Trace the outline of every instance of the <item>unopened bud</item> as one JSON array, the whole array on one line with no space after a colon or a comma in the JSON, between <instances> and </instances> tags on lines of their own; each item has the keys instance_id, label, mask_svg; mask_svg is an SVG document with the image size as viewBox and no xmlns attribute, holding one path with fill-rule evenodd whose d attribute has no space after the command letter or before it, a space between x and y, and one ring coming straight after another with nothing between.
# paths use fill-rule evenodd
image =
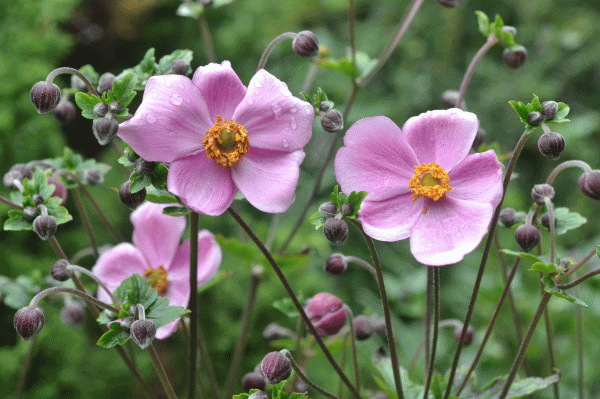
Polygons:
<instances>
[{"instance_id":1,"label":"unopened bud","mask_svg":"<svg viewBox=\"0 0 600 399\"><path fill-rule=\"evenodd\" d=\"M40 81L33 86L30 92L30 99L41 115L49 112L56 108L60 101L61 97L61 92L59 88L56 84L44 81Z\"/></svg>"},{"instance_id":2,"label":"unopened bud","mask_svg":"<svg viewBox=\"0 0 600 399\"><path fill-rule=\"evenodd\" d=\"M61 205L65 205L68 194L68 193L67 189L65 185L60 179L55 176L49 176L47 180L48 184L51 184L55 186L55 190L51 196L61 198Z\"/></svg>"},{"instance_id":3,"label":"unopened bud","mask_svg":"<svg viewBox=\"0 0 600 399\"><path fill-rule=\"evenodd\" d=\"M342 114L338 111L334 109L331 109L324 113L321 119L321 124L323 129L327 132L336 133L342 130L344 125L343 122L343 118Z\"/></svg>"},{"instance_id":4,"label":"unopened bud","mask_svg":"<svg viewBox=\"0 0 600 399\"><path fill-rule=\"evenodd\" d=\"M140 174L145 175L149 175L154 171L156 167L156 163L147 161L140 157L134 161L134 172Z\"/></svg>"},{"instance_id":5,"label":"unopened bud","mask_svg":"<svg viewBox=\"0 0 600 399\"><path fill-rule=\"evenodd\" d=\"M112 115L116 115L120 112L122 111L123 107L120 101L113 101L109 106L109 111Z\"/></svg>"},{"instance_id":6,"label":"unopened bud","mask_svg":"<svg viewBox=\"0 0 600 399\"><path fill-rule=\"evenodd\" d=\"M146 190L145 188L135 193L131 193L130 188L131 181L128 180L121 185L119 189L119 196L122 203L132 210L136 209L146 198Z\"/></svg>"},{"instance_id":7,"label":"unopened bud","mask_svg":"<svg viewBox=\"0 0 600 399\"><path fill-rule=\"evenodd\" d=\"M471 344L473 340L474 336L474 331L473 329L470 325L467 329L464 342L464 346L467 346ZM454 337L457 342L459 343L463 328L457 327L454 332Z\"/></svg>"},{"instance_id":8,"label":"unopened bud","mask_svg":"<svg viewBox=\"0 0 600 399\"><path fill-rule=\"evenodd\" d=\"M551 185L547 184L538 184L533 187L531 194L532 201L539 205L544 205L546 198L552 199L555 194L555 190Z\"/></svg>"},{"instance_id":9,"label":"unopened bud","mask_svg":"<svg viewBox=\"0 0 600 399\"><path fill-rule=\"evenodd\" d=\"M135 321L135 318L132 316L128 316L124 318L123 318L121 322L120 321L120 326L128 330L130 330L132 325Z\"/></svg>"},{"instance_id":10,"label":"unopened bud","mask_svg":"<svg viewBox=\"0 0 600 399\"><path fill-rule=\"evenodd\" d=\"M76 109L74 104L68 100L60 101L57 106L52 112L56 119L60 122L64 124L68 123L75 117L76 113Z\"/></svg>"},{"instance_id":11,"label":"unopened bud","mask_svg":"<svg viewBox=\"0 0 600 399\"><path fill-rule=\"evenodd\" d=\"M326 261L325 270L329 273L333 275L341 275L346 271L347 267L347 262L343 254L337 253L333 253L335 254L330 255Z\"/></svg>"},{"instance_id":12,"label":"unopened bud","mask_svg":"<svg viewBox=\"0 0 600 399\"><path fill-rule=\"evenodd\" d=\"M190 64L188 61L181 59L175 59L171 64L171 70L173 74L183 75L187 75L190 68Z\"/></svg>"},{"instance_id":13,"label":"unopened bud","mask_svg":"<svg viewBox=\"0 0 600 399\"><path fill-rule=\"evenodd\" d=\"M542 225L548 229L550 229L550 216L548 212L546 212L540 216L540 221ZM555 215L554 219L554 223L556 226L557 219Z\"/></svg>"},{"instance_id":14,"label":"unopened bud","mask_svg":"<svg viewBox=\"0 0 600 399\"><path fill-rule=\"evenodd\" d=\"M29 340L38 334L44 328L45 318L43 312L40 308L36 307L34 308L30 306L19 309L14 316L14 327L21 337L25 340Z\"/></svg>"},{"instance_id":15,"label":"unopened bud","mask_svg":"<svg viewBox=\"0 0 600 399\"><path fill-rule=\"evenodd\" d=\"M500 213L499 217L499 221L506 227L510 227L516 223L517 221L516 215L516 211L512 208L504 208Z\"/></svg>"},{"instance_id":16,"label":"unopened bud","mask_svg":"<svg viewBox=\"0 0 600 399\"><path fill-rule=\"evenodd\" d=\"M513 26L505 25L501 27L501 31L502 30L508 33L509 33L514 37L516 37L517 33L517 29Z\"/></svg>"},{"instance_id":17,"label":"unopened bud","mask_svg":"<svg viewBox=\"0 0 600 399\"><path fill-rule=\"evenodd\" d=\"M67 270L69 263L66 259L61 259L56 261L51 268L50 273L53 279L63 282L71 278L73 274L73 270Z\"/></svg>"},{"instance_id":18,"label":"unopened bud","mask_svg":"<svg viewBox=\"0 0 600 399\"><path fill-rule=\"evenodd\" d=\"M144 349L150 346L156 335L156 325L154 321L148 320L137 320L133 322L130 329L131 337L136 344L142 349Z\"/></svg>"},{"instance_id":19,"label":"unopened bud","mask_svg":"<svg viewBox=\"0 0 600 399\"><path fill-rule=\"evenodd\" d=\"M582 192L587 196L591 198L596 200L600 200L600 170L592 170L581 175L578 181L579 187Z\"/></svg>"},{"instance_id":20,"label":"unopened bud","mask_svg":"<svg viewBox=\"0 0 600 399\"><path fill-rule=\"evenodd\" d=\"M524 252L528 252L540 243L541 239L541 234L537 228L530 224L526 223L518 227L515 231L515 239L517 243L521 248Z\"/></svg>"},{"instance_id":21,"label":"unopened bud","mask_svg":"<svg viewBox=\"0 0 600 399\"><path fill-rule=\"evenodd\" d=\"M311 322L320 336L330 336L338 333L346 322L347 315L342 302L337 296L326 292L322 292L312 297L308 303L306 308L306 312Z\"/></svg>"},{"instance_id":22,"label":"unopened bud","mask_svg":"<svg viewBox=\"0 0 600 399\"><path fill-rule=\"evenodd\" d=\"M294 336L294 333L288 329L274 322L269 324L268 324L262 334L263 338L270 341L285 338L289 338Z\"/></svg>"},{"instance_id":23,"label":"unopened bud","mask_svg":"<svg viewBox=\"0 0 600 399\"><path fill-rule=\"evenodd\" d=\"M98 116L103 117L107 114L109 110L109 106L106 103L102 102L97 104L96 104L93 109L94 114L95 114Z\"/></svg>"},{"instance_id":24,"label":"unopened bud","mask_svg":"<svg viewBox=\"0 0 600 399\"><path fill-rule=\"evenodd\" d=\"M441 98L442 104L448 108L453 108L457 107L456 102L458 101L459 95L459 91L453 90L447 90L442 93ZM466 104L464 100L464 98L458 106L462 109L466 109Z\"/></svg>"},{"instance_id":25,"label":"unopened bud","mask_svg":"<svg viewBox=\"0 0 600 399\"><path fill-rule=\"evenodd\" d=\"M292 45L293 51L297 54L304 57L313 57L319 55L319 44L318 40L316 36L313 32L305 30L298 33L298 34L294 39Z\"/></svg>"},{"instance_id":26,"label":"unopened bud","mask_svg":"<svg viewBox=\"0 0 600 399\"><path fill-rule=\"evenodd\" d=\"M261 363L261 371L267 382L270 385L276 384L289 378L292 372L291 361L284 355L280 352L276 351L267 354L263 359Z\"/></svg>"},{"instance_id":27,"label":"unopened bud","mask_svg":"<svg viewBox=\"0 0 600 399\"><path fill-rule=\"evenodd\" d=\"M33 194L31 197L32 200L36 207L37 206L43 204L44 200L42 196L38 194Z\"/></svg>"},{"instance_id":28,"label":"unopened bud","mask_svg":"<svg viewBox=\"0 0 600 399\"><path fill-rule=\"evenodd\" d=\"M330 101L322 101L319 108L319 111L324 113L331 109L334 105L334 103Z\"/></svg>"},{"instance_id":29,"label":"unopened bud","mask_svg":"<svg viewBox=\"0 0 600 399\"><path fill-rule=\"evenodd\" d=\"M363 315L358 315L353 320L353 324L356 340L365 340L369 338L373 333L373 326L369 318Z\"/></svg>"},{"instance_id":30,"label":"unopened bud","mask_svg":"<svg viewBox=\"0 0 600 399\"><path fill-rule=\"evenodd\" d=\"M535 111L533 111L528 114L528 121L531 125L536 126L540 125L543 121L544 119L543 115L539 112Z\"/></svg>"},{"instance_id":31,"label":"unopened bud","mask_svg":"<svg viewBox=\"0 0 600 399\"><path fill-rule=\"evenodd\" d=\"M354 210L351 204L347 203L344 203L340 208L340 213L344 216L351 216L354 211Z\"/></svg>"},{"instance_id":32,"label":"unopened bud","mask_svg":"<svg viewBox=\"0 0 600 399\"><path fill-rule=\"evenodd\" d=\"M91 186L96 186L101 185L104 181L104 176L101 170L97 168L92 168L84 170L83 177L85 182Z\"/></svg>"},{"instance_id":33,"label":"unopened bud","mask_svg":"<svg viewBox=\"0 0 600 399\"><path fill-rule=\"evenodd\" d=\"M558 103L554 101L546 101L541 104L542 112L541 112L543 116L547 119L553 119L556 114L558 110Z\"/></svg>"},{"instance_id":34,"label":"unopened bud","mask_svg":"<svg viewBox=\"0 0 600 399\"><path fill-rule=\"evenodd\" d=\"M330 218L336 216L337 212L337 207L335 203L331 202L327 202L322 204L321 204L319 208L319 211L323 217Z\"/></svg>"},{"instance_id":35,"label":"unopened bud","mask_svg":"<svg viewBox=\"0 0 600 399\"><path fill-rule=\"evenodd\" d=\"M28 206L23 209L23 217L26 221L31 222L39 215L39 209L36 207Z\"/></svg>"},{"instance_id":36,"label":"unopened bud","mask_svg":"<svg viewBox=\"0 0 600 399\"><path fill-rule=\"evenodd\" d=\"M523 65L526 60L527 56L527 52L526 48L520 45L514 45L507 48L503 51L502 57L505 64L510 67L514 69L518 68Z\"/></svg>"},{"instance_id":37,"label":"unopened bud","mask_svg":"<svg viewBox=\"0 0 600 399\"><path fill-rule=\"evenodd\" d=\"M85 92L89 91L87 86L83 80L77 76L73 74L72 76L71 74L71 87L81 92Z\"/></svg>"},{"instance_id":38,"label":"unopened bud","mask_svg":"<svg viewBox=\"0 0 600 399\"><path fill-rule=\"evenodd\" d=\"M437 0L437 2L441 5L446 7L453 8L459 6L462 2L462 0Z\"/></svg>"},{"instance_id":39,"label":"unopened bud","mask_svg":"<svg viewBox=\"0 0 600 399\"><path fill-rule=\"evenodd\" d=\"M266 389L267 383L264 376L258 372L251 372L244 375L241 381L244 391L248 392L252 389L257 389L262 391Z\"/></svg>"},{"instance_id":40,"label":"unopened bud","mask_svg":"<svg viewBox=\"0 0 600 399\"><path fill-rule=\"evenodd\" d=\"M102 117L102 118L95 119L92 126L94 134L97 140L101 145L105 145L109 144L118 133L119 125L115 119Z\"/></svg>"},{"instance_id":41,"label":"unopened bud","mask_svg":"<svg viewBox=\"0 0 600 399\"><path fill-rule=\"evenodd\" d=\"M552 160L557 160L560 156L564 150L565 146L565 141L562 135L554 132L548 132L541 135L538 141L538 146L539 150L543 155Z\"/></svg>"},{"instance_id":42,"label":"unopened bud","mask_svg":"<svg viewBox=\"0 0 600 399\"><path fill-rule=\"evenodd\" d=\"M329 241L334 245L339 245L343 244L346 240L348 236L349 230L346 222L340 219L335 218L331 218L326 221L323 227L324 234Z\"/></svg>"},{"instance_id":43,"label":"unopened bud","mask_svg":"<svg viewBox=\"0 0 600 399\"><path fill-rule=\"evenodd\" d=\"M19 187L13 183L16 180L22 183L25 178L31 179L33 176L33 172L31 168L24 164L14 164L10 169L3 177L3 183L7 188L12 189L16 189Z\"/></svg>"},{"instance_id":44,"label":"unopened bud","mask_svg":"<svg viewBox=\"0 0 600 399\"><path fill-rule=\"evenodd\" d=\"M49 239L54 236L57 230L57 223L56 219L52 216L48 215L40 215L35 218L33 222L33 229L40 238L45 241Z\"/></svg>"},{"instance_id":45,"label":"unopened bud","mask_svg":"<svg viewBox=\"0 0 600 399\"><path fill-rule=\"evenodd\" d=\"M105 73L100 76L97 89L100 95L111 90L115 79L115 75L111 73Z\"/></svg>"},{"instance_id":46,"label":"unopened bud","mask_svg":"<svg viewBox=\"0 0 600 399\"><path fill-rule=\"evenodd\" d=\"M84 322L86 317L86 311L81 305L77 304L72 304L66 306L62 308L60 313L61 321L65 324L72 328L77 328L81 326Z\"/></svg>"}]
</instances>

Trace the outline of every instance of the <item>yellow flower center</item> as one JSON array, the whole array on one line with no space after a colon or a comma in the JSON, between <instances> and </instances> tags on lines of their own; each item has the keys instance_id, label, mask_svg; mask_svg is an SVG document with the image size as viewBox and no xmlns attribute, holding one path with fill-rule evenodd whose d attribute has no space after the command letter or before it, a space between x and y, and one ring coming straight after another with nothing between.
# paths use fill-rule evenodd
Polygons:
<instances>
[{"instance_id":1,"label":"yellow flower center","mask_svg":"<svg viewBox=\"0 0 600 399\"><path fill-rule=\"evenodd\" d=\"M150 287L155 288L160 296L165 296L168 280L168 276L167 272L161 264L159 267L155 269L151 267L147 268L143 275L150 283Z\"/></svg>"},{"instance_id":2,"label":"yellow flower center","mask_svg":"<svg viewBox=\"0 0 600 399\"><path fill-rule=\"evenodd\" d=\"M415 171L413 176L409 182L408 188L413 191L412 198L413 201L420 197L425 197L430 198L436 201L445 196L447 191L455 191L449 186L450 181L448 173L436 163L432 162L433 163L414 166ZM426 206L422 212L426 213Z\"/></svg>"},{"instance_id":3,"label":"yellow flower center","mask_svg":"<svg viewBox=\"0 0 600 399\"><path fill-rule=\"evenodd\" d=\"M206 150L206 157L214 160L217 165L231 167L243 159L244 154L249 153L249 143L247 131L243 126L235 123L232 118L229 122L217 115L217 122L206 132L206 136L203 138L202 143Z\"/></svg>"}]
</instances>

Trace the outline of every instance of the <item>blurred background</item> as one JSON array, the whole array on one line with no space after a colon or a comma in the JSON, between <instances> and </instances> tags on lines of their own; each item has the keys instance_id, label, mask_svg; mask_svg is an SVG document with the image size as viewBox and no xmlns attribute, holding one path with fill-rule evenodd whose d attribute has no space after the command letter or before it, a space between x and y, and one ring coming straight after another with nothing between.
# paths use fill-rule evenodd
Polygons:
<instances>
[{"instance_id":1,"label":"blurred background","mask_svg":"<svg viewBox=\"0 0 600 399\"><path fill-rule=\"evenodd\" d=\"M571 108L570 123L550 126L566 139L566 149L559 160L579 159L600 168L600 0L465 1L459 8L449 9L427 0L389 61L357 96L345 127L364 117L385 114L401 126L407 118L432 109L444 108L440 99L443 91L458 88L468 64L485 39L478 31L474 10L501 15L505 24L517 27L516 41L528 49L527 63L515 71L502 63L502 47L495 46L478 65L466 95L467 108L478 116L488 144L493 142L500 156L511 152L524 129L508 100L530 102L534 93L542 100L565 101ZM113 166L104 185L90 189L111 221L130 239L129 210L119 202L115 190L127 177L110 148L100 147L91 133L91 121L79 116L63 125L51 115L39 115L29 100L30 87L57 67L92 65L100 73L116 73L138 64L148 49L154 47L158 58L179 48L194 51L193 69L208 63L197 19L175 15L182 2L174 0L45 0L20 0L0 4L0 170L3 175L13 164L60 156L64 146ZM274 37L286 31L312 30L334 59L344 58L349 44L347 2L340 0L300 0L280 2L265 0L237 0L205 12L218 61L229 60L245 85L253 75L263 50ZM97 331L90 317L77 332L59 321L60 304L45 303L46 325L38 338L22 398L92 398L137 397L141 394L116 352L96 347ZM321 291L333 292L351 306L353 313L383 316L375 282L366 271L351 267L343 276L333 277L323 272L324 261L333 251L368 258L368 252L356 231L351 230L347 243L335 248L306 221L288 248L290 252L306 251L309 255L303 263L285 270L297 293L307 298ZM201 325L221 385L225 382L249 285L249 265L226 252L221 270L231 275L200 295ZM423 334L426 268L413 261L407 242L377 244L384 264L402 365L407 368ZM569 208L589 219L586 225L559 238L559 255L579 260L599 243L598 203L580 194L577 185L580 170L563 171L556 182L555 205ZM49 245L40 241L33 232L0 232L0 274L12 278L23 275L41 279L56 259ZM356 49L376 59L409 6L407 1L356 1ZM295 322L271 305L286 296L274 273L267 270L260 286L240 378L275 347L260 336L267 323L276 322L295 330ZM554 335L557 367L563 375L559 386L564 397L577 397L576 317L574 305L554 298L549 305ZM600 315L599 280L594 278L581 285L578 296L590 306L582 309L586 398L598 397L600 390L597 364ZM531 206L530 193L532 186L543 182L557 163L544 158L536 148L540 131L534 133L524 149L504 205L525 211ZM480 248L459 264L442 268L442 319L464 319L481 253ZM12 325L14 309L0 303L0 397L13 397L29 344L18 337ZM285 240L303 206L332 139L316 122L302 167L296 202L280 219L275 248ZM498 374L507 374L518 346L506 304L478 369L478 379L482 384ZM491 256L472 324L475 330L475 342L462 353L461 364L473 358L502 289L502 279L496 256ZM265 67L299 95L311 62L294 54L288 41L274 49ZM517 309L524 325L528 324L540 298L538 276L522 267L513 284ZM319 68L310 92L321 86L340 111L352 88L349 78L337 71ZM185 387L185 373L177 372L185 363L185 342L179 335L158 343L177 390ZM58 238L69 256L88 246L71 199L66 203L75 220L59 228ZM541 323L526 356L532 376L550 376L544 328ZM359 344L365 387L376 391L370 361L384 341L376 337ZM452 330L442 330L435 369L442 374L450 367L456 344ZM319 353L308 364L309 373L318 384L336 389L338 382ZM226 237L239 237L233 220L225 215L216 218L200 217L201 226ZM263 240L267 235L272 216L260 213L242 201L239 207ZM328 168L319 197L307 215L316 212L336 184L332 168ZM145 378L160 389L146 354L134 349ZM100 244L113 243L90 206L90 212ZM499 228L502 247L517 250L511 230ZM423 363L421 358L410 375L414 381L422 383ZM62 88L71 84L63 75L54 81ZM536 398L552 397L551 389L536 394ZM0 204L0 213L4 221L8 207ZM129 109L135 109L141 100L139 93ZM93 259L85 258L81 265L93 267ZM340 345L332 346L335 356L340 356ZM595 257L585 269L599 265ZM235 393L243 391L237 378ZM1 186L0 195L8 196L8 190Z\"/></svg>"}]
</instances>

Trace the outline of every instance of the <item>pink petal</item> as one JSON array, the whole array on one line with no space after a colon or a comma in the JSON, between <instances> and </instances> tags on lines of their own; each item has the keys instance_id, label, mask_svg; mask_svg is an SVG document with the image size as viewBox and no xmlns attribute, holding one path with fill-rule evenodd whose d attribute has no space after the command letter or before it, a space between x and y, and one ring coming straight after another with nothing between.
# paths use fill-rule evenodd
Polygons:
<instances>
[{"instance_id":1,"label":"pink petal","mask_svg":"<svg viewBox=\"0 0 600 399\"><path fill-rule=\"evenodd\" d=\"M487 232L493 211L492 204L452 199L447 198L436 201L427 201L428 210L417 222L412 231L410 241L411 252L417 261L426 265L438 266L456 263L463 259L464 255L474 250Z\"/></svg>"},{"instance_id":2,"label":"pink petal","mask_svg":"<svg viewBox=\"0 0 600 399\"><path fill-rule=\"evenodd\" d=\"M213 216L221 215L230 206L237 192L237 188L232 179L230 169L216 165L213 159L206 158L205 153L201 152L172 162L170 166L167 181L168 190L179 197L186 206L197 212Z\"/></svg>"},{"instance_id":3,"label":"pink petal","mask_svg":"<svg viewBox=\"0 0 600 399\"><path fill-rule=\"evenodd\" d=\"M180 318L178 318L178 319L161 327L157 329L155 338L158 339L164 339L176 332Z\"/></svg>"},{"instance_id":4,"label":"pink petal","mask_svg":"<svg viewBox=\"0 0 600 399\"><path fill-rule=\"evenodd\" d=\"M448 198L473 201L484 203L491 203L494 208L498 205L501 199L503 190L502 183L503 166L498 160L493 150L489 150L483 153L477 153L469 155L449 173L450 181L450 185L455 191L447 194Z\"/></svg>"},{"instance_id":5,"label":"pink petal","mask_svg":"<svg viewBox=\"0 0 600 399\"><path fill-rule=\"evenodd\" d=\"M391 242L400 240L410 237L411 230L421 215L424 203L423 199L411 200L412 193L407 193L381 201L363 201L359 214L365 233L376 240Z\"/></svg>"},{"instance_id":6,"label":"pink petal","mask_svg":"<svg viewBox=\"0 0 600 399\"><path fill-rule=\"evenodd\" d=\"M232 167L232 178L238 188L248 201L255 207L264 212L271 213L284 213L294 201L299 175L299 167L303 160L305 155L302 150L288 153L251 148L249 153L245 155L243 160Z\"/></svg>"},{"instance_id":7,"label":"pink petal","mask_svg":"<svg viewBox=\"0 0 600 399\"><path fill-rule=\"evenodd\" d=\"M427 164L435 162L448 172L456 165L466 157L469 152L478 129L478 121L475 114L455 109L441 110L429 111L406 121L402 129L405 139L414 150L420 164Z\"/></svg>"},{"instance_id":8,"label":"pink petal","mask_svg":"<svg viewBox=\"0 0 600 399\"><path fill-rule=\"evenodd\" d=\"M168 205L163 205L146 202L135 210L131 215L131 220L134 226L132 242L143 254L149 266L157 268L161 265L165 267L170 265L178 247L186 225L185 217L175 217L164 215L162 212L163 208Z\"/></svg>"},{"instance_id":9,"label":"pink petal","mask_svg":"<svg viewBox=\"0 0 600 399\"><path fill-rule=\"evenodd\" d=\"M314 108L308 103L292 96L286 85L268 72L260 69L250 81L246 95L233 114L234 121L247 129L250 145L255 148L267 149L288 152L293 152L303 148L311 138L314 115Z\"/></svg>"},{"instance_id":10,"label":"pink petal","mask_svg":"<svg viewBox=\"0 0 600 399\"><path fill-rule=\"evenodd\" d=\"M243 98L246 92L246 88L233 70L229 61L224 61L220 64L212 63L197 69L194 74L192 81L199 89L207 103L210 117L210 121L214 124L218 115L229 121L232 117L236 108Z\"/></svg>"},{"instance_id":11,"label":"pink petal","mask_svg":"<svg viewBox=\"0 0 600 399\"><path fill-rule=\"evenodd\" d=\"M359 120L349 129L344 138L345 147L339 149L335 161L335 172L337 180L343 192L347 194L353 191L368 191L368 201L375 201L387 199L408 192L408 183L414 173L414 166L418 164L414 152L406 143L399 128L387 117L378 116Z\"/></svg>"},{"instance_id":12,"label":"pink petal","mask_svg":"<svg viewBox=\"0 0 600 399\"><path fill-rule=\"evenodd\" d=\"M206 102L198 89L189 78L179 75L163 75L150 78L147 83L143 99L133 118L123 123L119 127L118 136L131 146L135 152L143 158L150 161L170 162L201 150L202 146L201 141L206 132L216 122L210 119Z\"/></svg>"},{"instance_id":13,"label":"pink petal","mask_svg":"<svg viewBox=\"0 0 600 399\"><path fill-rule=\"evenodd\" d=\"M202 286L210 281L220 266L222 258L222 252L220 247L215 240L214 235L207 230L201 230L198 234L198 286ZM183 242L178 249L177 253L171 265L168 270L169 281L188 281L189 288L189 265L190 243L189 239Z\"/></svg>"}]
</instances>

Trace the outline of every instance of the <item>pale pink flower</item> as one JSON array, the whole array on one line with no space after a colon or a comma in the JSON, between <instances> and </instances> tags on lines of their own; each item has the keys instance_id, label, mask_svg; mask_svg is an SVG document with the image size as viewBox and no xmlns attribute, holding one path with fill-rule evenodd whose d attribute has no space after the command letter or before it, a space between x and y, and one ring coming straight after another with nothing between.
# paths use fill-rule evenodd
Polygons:
<instances>
[{"instance_id":1,"label":"pale pink flower","mask_svg":"<svg viewBox=\"0 0 600 399\"><path fill-rule=\"evenodd\" d=\"M180 242L186 226L186 219L182 216L176 217L165 215L161 212L165 206L147 202L136 209L131 215L131 220L134 227L132 240L134 244L122 243L101 254L91 272L98 276L112 292L126 279L137 273L149 280L152 286L157 289L160 295L169 299L169 305L187 307L190 296L189 271L190 239ZM208 283L216 272L221 262L222 252L212 233L206 230L200 230L198 240L198 287ZM171 335L177 329L177 320L157 329L156 338L162 339ZM110 302L108 296L103 290L99 290L99 299Z\"/></svg>"},{"instance_id":2,"label":"pale pink flower","mask_svg":"<svg viewBox=\"0 0 600 399\"><path fill-rule=\"evenodd\" d=\"M469 152L478 129L477 115L457 109L428 111L405 122L402 130L388 118L381 116L360 119L345 134L344 145L337 153L335 163L335 174L343 192L368 191L359 213L365 232L373 238L383 241L397 241L410 237L411 252L420 263L437 266L455 263L463 259L464 255L474 250L487 232L492 215L502 196L502 167L493 150L471 154Z\"/></svg>"},{"instance_id":3,"label":"pale pink flower","mask_svg":"<svg viewBox=\"0 0 600 399\"><path fill-rule=\"evenodd\" d=\"M286 84L264 70L259 70L251 80L248 87L244 86L227 61L221 64L211 64L197 69L192 79L179 75L166 75L151 77L147 83L142 102L132 119L120 125L118 135L146 160L170 163L167 182L168 190L179 197L184 204L194 211L213 216L222 214L232 202L238 189L251 204L263 212L278 213L285 212L294 201L300 166L305 155L302 149L311 138L314 113L313 105L292 96Z\"/></svg>"}]
</instances>

